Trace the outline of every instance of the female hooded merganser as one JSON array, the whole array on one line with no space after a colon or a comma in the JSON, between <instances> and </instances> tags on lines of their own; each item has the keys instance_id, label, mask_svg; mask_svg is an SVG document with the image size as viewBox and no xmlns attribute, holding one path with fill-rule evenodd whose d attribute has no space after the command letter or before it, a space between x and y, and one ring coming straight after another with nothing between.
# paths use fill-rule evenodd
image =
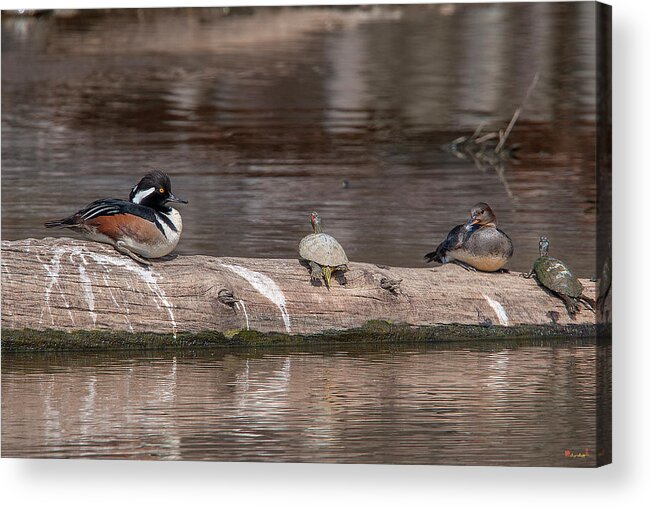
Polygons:
<instances>
[{"instance_id":1,"label":"female hooded merganser","mask_svg":"<svg viewBox=\"0 0 651 507\"><path fill-rule=\"evenodd\" d=\"M177 246L182 230L182 220L179 212L166 204L174 202L187 204L187 201L176 197L172 194L170 178L163 171L152 171L145 175L135 187L131 190L128 201L119 199L109 199L97 200L67 218L45 223L47 228L70 228L80 233L89 240L113 245L121 253L129 256L138 262L147 265L152 264L144 258L157 258L167 255Z\"/></svg>"},{"instance_id":2,"label":"female hooded merganser","mask_svg":"<svg viewBox=\"0 0 651 507\"><path fill-rule=\"evenodd\" d=\"M471 217L465 224L459 225L452 229L445 240L439 244L435 251L426 255L427 262L435 261L441 263L454 262L469 270L478 270L490 272L500 270L513 255L513 246L510 238L502 231L496 227L496 218L488 203L477 203L471 210Z\"/></svg>"}]
</instances>

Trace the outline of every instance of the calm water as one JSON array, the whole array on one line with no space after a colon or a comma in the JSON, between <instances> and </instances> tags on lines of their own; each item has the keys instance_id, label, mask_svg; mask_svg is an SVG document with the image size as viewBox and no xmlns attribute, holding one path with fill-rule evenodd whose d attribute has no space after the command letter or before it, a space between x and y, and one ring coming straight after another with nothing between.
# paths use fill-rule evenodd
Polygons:
<instances>
[{"instance_id":1,"label":"calm water","mask_svg":"<svg viewBox=\"0 0 651 507\"><path fill-rule=\"evenodd\" d=\"M131 10L69 18L3 19L2 34L2 238L45 237L42 222L69 214L94 199L124 196L147 169L162 168L172 174L175 193L191 200L183 212L185 228L178 252L229 256L296 257L298 241L309 231L308 214L315 207L322 215L325 227L342 242L351 260L415 267L453 225L463 222L475 201L489 201L515 245L514 269L526 271L537 256L537 236L548 235L553 253L563 257L581 276L594 276L595 234L595 84L594 11L591 3L565 4L423 6L359 10L232 10L226 17L221 10ZM492 170L480 171L473 163L444 152L440 146L486 122L487 129L505 127L538 70L541 77L511 137L520 146L520 163L508 165L504 183Z\"/></svg>"},{"instance_id":2,"label":"calm water","mask_svg":"<svg viewBox=\"0 0 651 507\"><path fill-rule=\"evenodd\" d=\"M448 346L356 348L334 350L231 352L120 354L3 355L2 364L2 456L259 461L581 466L595 466L596 409L595 388L596 347L590 342L519 344L505 342ZM583 452L589 448L588 458L567 458L564 451Z\"/></svg>"},{"instance_id":3,"label":"calm water","mask_svg":"<svg viewBox=\"0 0 651 507\"><path fill-rule=\"evenodd\" d=\"M593 5L584 3L397 7L378 9L264 9L86 12L82 17L2 18L2 239L45 237L44 220L61 217L100 197L123 197L146 170L159 167L171 173L175 193L188 199L178 253L262 257L295 257L299 239L309 231L308 212L318 208L326 227L342 242L351 260L403 266L422 266L422 258L452 226L465 220L470 206L479 200L490 202L516 247L511 269L527 270L536 256L538 235L548 235L553 253L564 258L580 276L593 276L595 260L595 62ZM524 346L509 345L292 351L245 353L54 355L4 355L2 359L2 451L4 456L68 456L161 459L203 459L586 466L595 464L595 343L537 342ZM541 77L510 139L521 145L518 163L508 164L503 178L443 151L440 146L484 123L489 130L506 126L537 70ZM590 458L565 458L565 449L576 453L588 447Z\"/></svg>"}]
</instances>

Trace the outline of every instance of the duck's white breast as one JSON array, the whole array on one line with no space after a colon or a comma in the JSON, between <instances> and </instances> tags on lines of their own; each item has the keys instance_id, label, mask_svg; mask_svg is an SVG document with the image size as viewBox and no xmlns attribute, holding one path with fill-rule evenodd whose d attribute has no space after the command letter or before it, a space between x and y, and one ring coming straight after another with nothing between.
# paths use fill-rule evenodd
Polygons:
<instances>
[{"instance_id":1,"label":"duck's white breast","mask_svg":"<svg viewBox=\"0 0 651 507\"><path fill-rule=\"evenodd\" d=\"M137 242L130 238L125 238L123 241L130 250L147 258L155 258L162 257L172 252L176 247L179 241L182 230L182 223L181 214L175 209L171 208L171 211L164 213L174 226L173 228L161 217L157 216L156 220L165 233L160 235L159 241L145 244Z\"/></svg>"}]
</instances>

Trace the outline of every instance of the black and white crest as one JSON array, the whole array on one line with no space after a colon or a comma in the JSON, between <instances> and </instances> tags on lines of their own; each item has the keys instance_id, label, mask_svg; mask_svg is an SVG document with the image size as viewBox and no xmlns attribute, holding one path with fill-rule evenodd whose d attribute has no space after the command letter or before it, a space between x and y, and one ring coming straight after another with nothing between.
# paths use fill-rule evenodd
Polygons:
<instances>
[{"instance_id":1,"label":"black and white crest","mask_svg":"<svg viewBox=\"0 0 651 507\"><path fill-rule=\"evenodd\" d=\"M168 202L185 202L176 198L172 194L170 178L167 174L158 170L147 173L131 191L129 195L129 200L135 204L139 204L155 208L163 207Z\"/></svg>"}]
</instances>

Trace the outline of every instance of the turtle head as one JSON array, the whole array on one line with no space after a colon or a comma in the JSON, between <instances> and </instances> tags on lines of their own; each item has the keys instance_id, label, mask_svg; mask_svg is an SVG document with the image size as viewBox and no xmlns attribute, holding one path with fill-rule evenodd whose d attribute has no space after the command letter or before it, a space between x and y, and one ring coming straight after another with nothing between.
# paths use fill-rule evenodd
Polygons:
<instances>
[{"instance_id":1,"label":"turtle head","mask_svg":"<svg viewBox=\"0 0 651 507\"><path fill-rule=\"evenodd\" d=\"M549 243L548 239L544 236L541 236L539 240L539 250L540 256L547 256L548 254Z\"/></svg>"},{"instance_id":2,"label":"turtle head","mask_svg":"<svg viewBox=\"0 0 651 507\"><path fill-rule=\"evenodd\" d=\"M481 202L473 206L470 211L470 219L466 222L466 227L469 228L475 225L479 225L482 226L491 224L495 226L496 218L492 210L488 204Z\"/></svg>"},{"instance_id":3,"label":"turtle head","mask_svg":"<svg viewBox=\"0 0 651 507\"><path fill-rule=\"evenodd\" d=\"M312 226L313 230L315 234L321 233L322 229L321 228L321 219L317 212L313 211L310 216L310 222Z\"/></svg>"}]
</instances>

